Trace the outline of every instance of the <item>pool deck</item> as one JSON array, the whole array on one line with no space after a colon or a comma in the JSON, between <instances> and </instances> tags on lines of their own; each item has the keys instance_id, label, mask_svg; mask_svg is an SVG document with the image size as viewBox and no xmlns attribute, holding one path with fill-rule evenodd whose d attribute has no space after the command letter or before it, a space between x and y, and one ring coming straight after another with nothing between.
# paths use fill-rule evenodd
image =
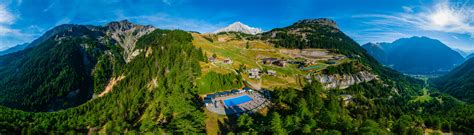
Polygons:
<instances>
[{"instance_id":1,"label":"pool deck","mask_svg":"<svg viewBox=\"0 0 474 135\"><path fill-rule=\"evenodd\" d=\"M209 111L222 115L240 114L243 113L253 113L265 107L270 104L270 101L268 100L269 96L268 91L267 94L262 94L266 92L263 92L254 91L252 92L245 92L236 94L232 94L227 96L219 97L214 98L213 100L209 101L206 102L206 107ZM225 106L223 101L227 99L243 96L244 95L246 95L253 99L252 100L244 103L228 107L229 106Z\"/></svg>"}]
</instances>

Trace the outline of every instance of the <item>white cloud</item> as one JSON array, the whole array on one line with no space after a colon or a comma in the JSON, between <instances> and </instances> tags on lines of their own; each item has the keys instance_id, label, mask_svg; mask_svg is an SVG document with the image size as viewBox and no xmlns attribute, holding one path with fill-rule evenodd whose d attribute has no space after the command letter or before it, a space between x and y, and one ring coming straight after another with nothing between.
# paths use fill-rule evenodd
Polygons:
<instances>
[{"instance_id":1,"label":"white cloud","mask_svg":"<svg viewBox=\"0 0 474 135\"><path fill-rule=\"evenodd\" d=\"M62 25L63 24L67 24L71 22L71 19L69 17L65 17L56 22L55 26Z\"/></svg>"},{"instance_id":2,"label":"white cloud","mask_svg":"<svg viewBox=\"0 0 474 135\"><path fill-rule=\"evenodd\" d=\"M21 0L16 3L1 3L0 1L0 50L3 50L14 46L18 44L24 43L30 41L35 37L38 35L30 34L29 32L25 32L19 29L15 29L15 28L11 26L14 25L19 16L19 15L14 14L7 9L9 8L5 5L9 5L11 6L13 4L20 5L22 1Z\"/></svg>"},{"instance_id":3,"label":"white cloud","mask_svg":"<svg viewBox=\"0 0 474 135\"><path fill-rule=\"evenodd\" d=\"M18 30L15 30L8 27L6 26L13 24L15 20L15 16L7 10L6 6L1 4L0 5L0 36L2 36L13 33L18 33Z\"/></svg>"},{"instance_id":4,"label":"white cloud","mask_svg":"<svg viewBox=\"0 0 474 135\"><path fill-rule=\"evenodd\" d=\"M18 6L22 5L23 1L24 0L17 0L17 6Z\"/></svg>"},{"instance_id":5,"label":"white cloud","mask_svg":"<svg viewBox=\"0 0 474 135\"><path fill-rule=\"evenodd\" d=\"M457 40L459 40L459 37L458 37L454 35L452 37Z\"/></svg>"},{"instance_id":6,"label":"white cloud","mask_svg":"<svg viewBox=\"0 0 474 135\"><path fill-rule=\"evenodd\" d=\"M171 1L169 0L162 0L162 2L168 5L171 5Z\"/></svg>"},{"instance_id":7,"label":"white cloud","mask_svg":"<svg viewBox=\"0 0 474 135\"><path fill-rule=\"evenodd\" d=\"M12 24L14 22L15 18L15 16L8 11L5 5L0 5L0 24Z\"/></svg>"},{"instance_id":8,"label":"white cloud","mask_svg":"<svg viewBox=\"0 0 474 135\"><path fill-rule=\"evenodd\" d=\"M14 33L18 33L18 30L11 29L0 25L0 36L4 36L5 35Z\"/></svg>"},{"instance_id":9,"label":"white cloud","mask_svg":"<svg viewBox=\"0 0 474 135\"><path fill-rule=\"evenodd\" d=\"M55 5L57 1L55 1L51 3L47 8L43 9L42 13L43 12L47 12L52 9Z\"/></svg>"},{"instance_id":10,"label":"white cloud","mask_svg":"<svg viewBox=\"0 0 474 135\"><path fill-rule=\"evenodd\" d=\"M408 13L410 13L414 12L412 7L406 6L402 6L403 10Z\"/></svg>"},{"instance_id":11,"label":"white cloud","mask_svg":"<svg viewBox=\"0 0 474 135\"><path fill-rule=\"evenodd\" d=\"M474 7L470 7L464 4L460 5L453 4L446 1L442 1L434 6L430 11L424 12L414 16L422 18L418 22L418 26L423 29L426 30L449 32L465 34L470 34L474 39Z\"/></svg>"},{"instance_id":12,"label":"white cloud","mask_svg":"<svg viewBox=\"0 0 474 135\"><path fill-rule=\"evenodd\" d=\"M423 8L424 9L417 13L414 13L412 8L408 9L408 7L401 7L406 10L404 13L400 13L388 15L380 14L369 14L353 16L355 18L372 18L366 23L369 23L380 26L392 26L400 28L418 29L419 30L429 31L444 32L462 34L467 34L474 38L474 7L465 3L451 3L448 1L441 1L433 5Z\"/></svg>"}]
</instances>

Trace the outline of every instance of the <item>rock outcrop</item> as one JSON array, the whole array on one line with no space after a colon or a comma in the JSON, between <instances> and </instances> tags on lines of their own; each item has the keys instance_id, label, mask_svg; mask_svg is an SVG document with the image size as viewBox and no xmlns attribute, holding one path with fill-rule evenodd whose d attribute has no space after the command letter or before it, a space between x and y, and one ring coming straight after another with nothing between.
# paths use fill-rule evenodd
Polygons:
<instances>
[{"instance_id":1,"label":"rock outcrop","mask_svg":"<svg viewBox=\"0 0 474 135\"><path fill-rule=\"evenodd\" d=\"M135 49L135 44L140 37L147 34L151 32L156 29L152 26L148 25L146 26L134 24L126 20L121 20L123 21L116 22L112 22L106 25L107 30L106 34L116 41L118 45L122 47L124 50L124 54L123 56L125 61L128 62L131 60L141 52L137 50L133 50Z\"/></svg>"},{"instance_id":2,"label":"rock outcrop","mask_svg":"<svg viewBox=\"0 0 474 135\"><path fill-rule=\"evenodd\" d=\"M355 74L345 74L341 75L337 74L331 75L322 74L314 76L314 79L318 81L323 84L326 89L332 89L337 88L344 89L352 85L356 84L370 81L376 79L377 76L369 72L365 71L362 71Z\"/></svg>"},{"instance_id":3,"label":"rock outcrop","mask_svg":"<svg viewBox=\"0 0 474 135\"><path fill-rule=\"evenodd\" d=\"M98 39L102 39L101 41L105 44L107 43L109 38L104 38L109 36L112 40L113 38L112 43L121 47L124 49L123 58L127 63L137 55L143 51L141 50L135 50L135 44L138 39L142 36L147 34L156 29L150 25L142 25L134 24L125 19L121 21L111 22L104 26L81 25L73 24L64 24L56 27L48 31L40 37L28 45L25 49L37 46L49 39L53 37L58 41L69 37L75 37L88 34L89 38Z\"/></svg>"},{"instance_id":4,"label":"rock outcrop","mask_svg":"<svg viewBox=\"0 0 474 135\"><path fill-rule=\"evenodd\" d=\"M325 18L320 18L316 19L308 19L300 20L294 24L296 25L305 24L303 25L310 24L315 24L323 26L328 26L338 29L336 22L333 20Z\"/></svg>"}]
</instances>

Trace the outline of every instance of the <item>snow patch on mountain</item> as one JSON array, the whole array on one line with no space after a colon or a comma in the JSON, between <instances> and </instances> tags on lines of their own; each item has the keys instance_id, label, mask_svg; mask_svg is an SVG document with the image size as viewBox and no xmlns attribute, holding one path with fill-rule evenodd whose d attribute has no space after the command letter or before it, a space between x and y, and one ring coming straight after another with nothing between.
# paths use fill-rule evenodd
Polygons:
<instances>
[{"instance_id":1,"label":"snow patch on mountain","mask_svg":"<svg viewBox=\"0 0 474 135\"><path fill-rule=\"evenodd\" d=\"M228 32L240 32L248 34L256 34L264 32L261 30L263 29L251 27L240 22L235 22L224 28L218 30L213 33Z\"/></svg>"}]
</instances>

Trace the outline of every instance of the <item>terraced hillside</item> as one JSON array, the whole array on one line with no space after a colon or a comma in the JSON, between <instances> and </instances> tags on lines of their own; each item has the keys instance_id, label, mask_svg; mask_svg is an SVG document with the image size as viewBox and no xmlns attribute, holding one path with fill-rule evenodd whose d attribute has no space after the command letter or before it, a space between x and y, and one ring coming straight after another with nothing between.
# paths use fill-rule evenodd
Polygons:
<instances>
[{"instance_id":1,"label":"terraced hillside","mask_svg":"<svg viewBox=\"0 0 474 135\"><path fill-rule=\"evenodd\" d=\"M304 77L323 70L330 66L335 66L346 63L352 62L352 60L340 54L334 53L326 49L297 49L275 48L273 44L271 43L256 39L248 39L238 38L240 33L203 34L193 33L193 43L196 47L201 48L210 59L215 59L213 62L201 62L201 67L204 75L210 72L215 72L221 74L237 73L237 70L243 70L241 74L244 80L255 86L272 89L277 88L293 88L300 89L307 83ZM250 78L248 70L257 69L264 71L272 70L276 72L276 75L269 75L263 74L260 79ZM265 64L264 59L272 58L284 61L286 62L285 66L280 66L273 64ZM233 63L225 63L224 60L231 60ZM208 38L213 37L214 39Z\"/></svg>"}]
</instances>

